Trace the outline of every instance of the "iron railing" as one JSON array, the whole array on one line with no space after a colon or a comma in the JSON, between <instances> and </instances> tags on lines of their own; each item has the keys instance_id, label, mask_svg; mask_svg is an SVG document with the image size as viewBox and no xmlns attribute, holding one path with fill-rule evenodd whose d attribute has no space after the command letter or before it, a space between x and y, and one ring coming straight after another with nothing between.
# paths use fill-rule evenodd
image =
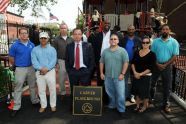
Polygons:
<instances>
[{"instance_id":1,"label":"iron railing","mask_svg":"<svg viewBox=\"0 0 186 124\"><path fill-rule=\"evenodd\" d=\"M173 70L173 86L172 90L174 94L175 93L181 100L185 101L185 105L186 103L186 56L180 55L181 56L177 56L175 63L174 61Z\"/></svg>"},{"instance_id":2,"label":"iron railing","mask_svg":"<svg viewBox=\"0 0 186 124\"><path fill-rule=\"evenodd\" d=\"M0 33L0 55L3 54L8 54L10 46L12 45L15 40L16 39L20 36L17 35L19 34L18 31L21 27L24 27L28 29L29 31L29 38L32 39L33 35L32 36L34 29L33 31L33 26L31 25L26 24L10 23L9 22L4 20L0 20L0 30L1 28ZM50 36L52 36L51 31L50 29L44 27L40 27L40 28L39 32L43 31L48 32Z\"/></svg>"}]
</instances>

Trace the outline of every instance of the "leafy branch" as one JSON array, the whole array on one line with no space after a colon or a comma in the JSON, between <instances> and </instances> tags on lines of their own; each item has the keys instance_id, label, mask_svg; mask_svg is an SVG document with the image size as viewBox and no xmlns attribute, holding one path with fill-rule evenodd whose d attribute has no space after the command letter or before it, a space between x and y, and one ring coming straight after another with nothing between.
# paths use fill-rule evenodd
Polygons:
<instances>
[{"instance_id":1,"label":"leafy branch","mask_svg":"<svg viewBox=\"0 0 186 124\"><path fill-rule=\"evenodd\" d=\"M39 13L39 12L41 9L41 7L46 7L49 11L50 9L50 7L58 2L56 1L58 0L11 0L11 5L13 8L16 4L18 7L18 11L21 15L22 13L22 12L28 8L31 8L32 10L32 15L37 17Z\"/></svg>"}]
</instances>

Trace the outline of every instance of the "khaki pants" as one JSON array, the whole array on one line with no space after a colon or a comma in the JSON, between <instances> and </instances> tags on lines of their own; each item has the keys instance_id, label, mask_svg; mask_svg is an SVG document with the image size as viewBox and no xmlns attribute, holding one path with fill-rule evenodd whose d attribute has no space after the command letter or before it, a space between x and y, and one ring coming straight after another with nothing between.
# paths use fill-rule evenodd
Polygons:
<instances>
[{"instance_id":1,"label":"khaki pants","mask_svg":"<svg viewBox=\"0 0 186 124\"><path fill-rule=\"evenodd\" d=\"M35 83L36 85L35 71L33 67L31 66L29 67L16 67L15 74L15 80L14 97L14 104L15 102L13 109L14 110L19 110L21 106L21 102L22 90L23 85L26 80L29 86L30 96L32 104L38 103L39 101L39 100L36 94L36 90Z\"/></svg>"},{"instance_id":2,"label":"khaki pants","mask_svg":"<svg viewBox=\"0 0 186 124\"><path fill-rule=\"evenodd\" d=\"M66 73L65 61L60 59L58 59L59 69L59 84L60 88L59 86L60 93L61 95L65 95L66 94L65 81L69 81L67 71Z\"/></svg>"},{"instance_id":3,"label":"khaki pants","mask_svg":"<svg viewBox=\"0 0 186 124\"><path fill-rule=\"evenodd\" d=\"M36 73L37 82L39 94L41 106L42 108L46 108L47 106L46 90L46 86L48 86L50 94L50 106L52 107L56 107L56 74L55 69L52 69L52 70L48 72L48 73L44 75L40 75L40 73L38 70Z\"/></svg>"}]
</instances>

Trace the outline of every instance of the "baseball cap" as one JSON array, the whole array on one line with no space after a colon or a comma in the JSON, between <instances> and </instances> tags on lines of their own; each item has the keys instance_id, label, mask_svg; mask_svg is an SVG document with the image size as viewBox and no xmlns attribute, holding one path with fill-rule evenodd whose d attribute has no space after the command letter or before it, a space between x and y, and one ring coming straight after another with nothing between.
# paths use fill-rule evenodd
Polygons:
<instances>
[{"instance_id":1,"label":"baseball cap","mask_svg":"<svg viewBox=\"0 0 186 124\"><path fill-rule=\"evenodd\" d=\"M48 33L46 32L42 32L39 34L39 38L49 38Z\"/></svg>"}]
</instances>

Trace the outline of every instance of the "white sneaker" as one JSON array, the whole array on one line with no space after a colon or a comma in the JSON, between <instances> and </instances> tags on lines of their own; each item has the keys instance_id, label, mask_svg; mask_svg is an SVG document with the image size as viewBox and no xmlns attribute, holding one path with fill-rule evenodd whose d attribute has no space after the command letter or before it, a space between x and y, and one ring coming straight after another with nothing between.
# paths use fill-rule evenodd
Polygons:
<instances>
[{"instance_id":1,"label":"white sneaker","mask_svg":"<svg viewBox=\"0 0 186 124\"><path fill-rule=\"evenodd\" d=\"M135 103L135 100L133 95L132 94L130 101L131 103Z\"/></svg>"}]
</instances>

